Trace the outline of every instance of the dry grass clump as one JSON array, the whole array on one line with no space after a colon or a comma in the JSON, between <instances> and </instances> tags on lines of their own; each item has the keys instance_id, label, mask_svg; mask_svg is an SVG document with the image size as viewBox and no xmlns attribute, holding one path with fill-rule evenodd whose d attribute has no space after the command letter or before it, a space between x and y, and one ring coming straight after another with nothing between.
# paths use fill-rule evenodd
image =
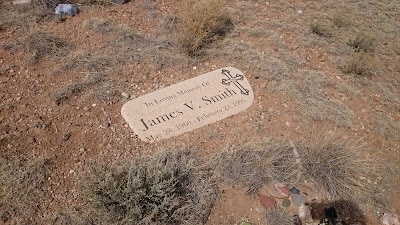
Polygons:
<instances>
[{"instance_id":1,"label":"dry grass clump","mask_svg":"<svg viewBox=\"0 0 400 225\"><path fill-rule=\"evenodd\" d=\"M67 52L69 45L63 40L50 34L44 32L38 31L34 31L30 34L29 34L25 40L27 50L31 58L34 62L38 62L39 59L47 56L52 57L58 57L65 54Z\"/></svg>"},{"instance_id":2,"label":"dry grass clump","mask_svg":"<svg viewBox=\"0 0 400 225\"><path fill-rule=\"evenodd\" d=\"M318 135L309 139L307 143L299 147L299 151L302 155L302 162L304 171L320 189L327 193L330 200L337 201L344 200L358 204L362 204L373 207L386 207L387 205L384 194L384 190L381 184L384 174L381 174L379 163L369 158L365 142L362 140L354 140L347 138L340 137L337 135L331 134L326 136Z\"/></svg>"},{"instance_id":3,"label":"dry grass clump","mask_svg":"<svg viewBox=\"0 0 400 225\"><path fill-rule=\"evenodd\" d=\"M350 39L348 42L348 45L352 47L355 51L360 52L358 51L373 52L375 48L375 41L376 41L375 37L370 34L365 33L363 32L359 32L354 39Z\"/></svg>"},{"instance_id":4,"label":"dry grass clump","mask_svg":"<svg viewBox=\"0 0 400 225\"><path fill-rule=\"evenodd\" d=\"M273 180L284 182L291 182L293 178L297 178L298 171L300 166L296 160L296 156L293 154L293 150L289 143L273 144L264 140L263 142L249 143L237 146L229 146L219 157L217 168L223 178L235 185L245 188L250 192L254 192L263 185Z\"/></svg>"},{"instance_id":5,"label":"dry grass clump","mask_svg":"<svg viewBox=\"0 0 400 225\"><path fill-rule=\"evenodd\" d=\"M83 23L83 27L93 30L96 32L103 34L109 34L114 31L116 27L115 25L111 23L112 22L103 18L93 17L91 18L85 19Z\"/></svg>"},{"instance_id":6,"label":"dry grass clump","mask_svg":"<svg viewBox=\"0 0 400 225\"><path fill-rule=\"evenodd\" d=\"M102 54L103 53L93 52L89 53L79 51L81 52L74 52L65 57L64 63L61 67L61 71L69 70L73 68L82 68L86 69L90 71L101 71L105 69L107 67L109 67L115 63L115 58L112 58L112 55Z\"/></svg>"},{"instance_id":7,"label":"dry grass clump","mask_svg":"<svg viewBox=\"0 0 400 225\"><path fill-rule=\"evenodd\" d=\"M329 87L332 83L327 79L325 74L315 70L300 70L299 72L304 82L287 82L287 86L282 87L289 97L295 101L299 106L298 108L300 113L317 121L330 121L341 127L350 127L353 125L354 111L345 104L340 101L330 97L327 95L324 88Z\"/></svg>"},{"instance_id":8,"label":"dry grass clump","mask_svg":"<svg viewBox=\"0 0 400 225\"><path fill-rule=\"evenodd\" d=\"M362 52L357 52L353 53L350 57L348 57L344 64L341 67L342 72L346 74L353 74L361 76L371 76L372 74L372 68L374 64L374 60L372 56L368 53L361 51Z\"/></svg>"},{"instance_id":9,"label":"dry grass clump","mask_svg":"<svg viewBox=\"0 0 400 225\"><path fill-rule=\"evenodd\" d=\"M285 209L281 207L276 207L276 208L271 210L267 210L266 215L266 220L268 225L292 225L294 224L292 215Z\"/></svg>"},{"instance_id":10,"label":"dry grass clump","mask_svg":"<svg viewBox=\"0 0 400 225\"><path fill-rule=\"evenodd\" d=\"M324 23L318 20L313 20L310 25L311 31L316 34L320 36L327 37L331 37L332 35L330 30L327 24Z\"/></svg>"},{"instance_id":11,"label":"dry grass clump","mask_svg":"<svg viewBox=\"0 0 400 225\"><path fill-rule=\"evenodd\" d=\"M106 79L104 75L99 73L87 73L83 79L82 81L74 82L56 90L53 96L53 99L55 103L59 105L73 96L75 96L89 88L95 85L97 85L106 81Z\"/></svg>"},{"instance_id":12,"label":"dry grass clump","mask_svg":"<svg viewBox=\"0 0 400 225\"><path fill-rule=\"evenodd\" d=\"M117 166L99 165L94 167L84 186L84 192L91 207L92 218L104 224L171 224L205 224L212 207L218 198L218 189L211 176L211 172L207 169L188 150L180 152L164 152L157 154L153 157L145 157Z\"/></svg>"},{"instance_id":13,"label":"dry grass clump","mask_svg":"<svg viewBox=\"0 0 400 225\"><path fill-rule=\"evenodd\" d=\"M15 159L11 159L1 156L0 157L0 224L41 224L37 222L40 221L41 210L45 210L48 203L49 198L47 181L52 163L49 159L41 157L31 156L26 156Z\"/></svg>"},{"instance_id":14,"label":"dry grass clump","mask_svg":"<svg viewBox=\"0 0 400 225\"><path fill-rule=\"evenodd\" d=\"M345 27L349 25L349 20L345 15L336 13L336 14L333 15L332 20L333 24L337 27L340 28Z\"/></svg>"},{"instance_id":15,"label":"dry grass clump","mask_svg":"<svg viewBox=\"0 0 400 225\"><path fill-rule=\"evenodd\" d=\"M197 1L191 0L186 0L180 17L181 21L180 26L178 30L179 34L179 42L184 52L191 56L197 55L199 50L206 44L211 42L218 37L223 36L233 28L233 25L230 18L226 16L223 10L224 8L224 0L201 0Z\"/></svg>"},{"instance_id":16,"label":"dry grass clump","mask_svg":"<svg viewBox=\"0 0 400 225\"><path fill-rule=\"evenodd\" d=\"M371 122L374 132L380 135L386 139L392 139L398 142L400 142L400 122L397 120L391 115L385 112L374 112L372 119L371 117Z\"/></svg>"}]
</instances>

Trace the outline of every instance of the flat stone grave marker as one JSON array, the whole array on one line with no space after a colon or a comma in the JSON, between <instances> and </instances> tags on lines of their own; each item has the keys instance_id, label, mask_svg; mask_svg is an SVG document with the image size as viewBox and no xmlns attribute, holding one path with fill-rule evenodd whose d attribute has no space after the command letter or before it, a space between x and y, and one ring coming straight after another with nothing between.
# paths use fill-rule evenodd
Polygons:
<instances>
[{"instance_id":1,"label":"flat stone grave marker","mask_svg":"<svg viewBox=\"0 0 400 225\"><path fill-rule=\"evenodd\" d=\"M254 93L248 81L240 70L232 67L225 67L181 82L159 90L152 92L129 101L123 105L121 112L122 116L128 123L131 128L140 139L147 142L153 142L175 136L201 127L218 121L247 109L254 102Z\"/></svg>"}]
</instances>

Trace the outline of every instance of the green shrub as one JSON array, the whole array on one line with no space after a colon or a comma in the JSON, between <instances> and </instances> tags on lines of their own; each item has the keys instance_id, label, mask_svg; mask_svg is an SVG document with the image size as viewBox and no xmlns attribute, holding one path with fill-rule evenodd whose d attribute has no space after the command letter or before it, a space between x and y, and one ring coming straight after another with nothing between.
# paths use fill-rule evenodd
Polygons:
<instances>
[{"instance_id":1,"label":"green shrub","mask_svg":"<svg viewBox=\"0 0 400 225\"><path fill-rule=\"evenodd\" d=\"M313 20L311 24L310 25L311 31L316 34L320 36L327 37L331 37L331 32L326 24L321 22L322 21L317 20Z\"/></svg>"},{"instance_id":2,"label":"green shrub","mask_svg":"<svg viewBox=\"0 0 400 225\"><path fill-rule=\"evenodd\" d=\"M348 42L348 45L352 47L355 51L360 52L358 51L373 52L375 48L375 37L369 34L361 32L362 33L358 33L354 39L350 39Z\"/></svg>"},{"instance_id":3,"label":"green shrub","mask_svg":"<svg viewBox=\"0 0 400 225\"><path fill-rule=\"evenodd\" d=\"M194 159L193 155L186 151L177 153L171 152L166 152L158 154L152 158L146 157L127 162L125 165L115 166L99 165L92 168L92 173L84 187L84 191L91 206L92 215L101 223L108 224L205 224L211 209L218 197L217 188L211 177L211 175L205 168L201 169L199 162Z\"/></svg>"},{"instance_id":4,"label":"green shrub","mask_svg":"<svg viewBox=\"0 0 400 225\"><path fill-rule=\"evenodd\" d=\"M357 52L348 57L346 61L341 67L342 72L346 74L353 74L363 76L370 76L371 74L372 67L374 63L373 57L369 54L364 52Z\"/></svg>"}]
</instances>

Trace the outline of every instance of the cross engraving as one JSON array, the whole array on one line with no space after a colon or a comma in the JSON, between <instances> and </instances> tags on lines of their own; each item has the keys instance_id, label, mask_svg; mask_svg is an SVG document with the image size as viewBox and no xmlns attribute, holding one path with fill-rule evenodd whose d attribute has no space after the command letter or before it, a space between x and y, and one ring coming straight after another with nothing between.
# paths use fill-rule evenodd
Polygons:
<instances>
[{"instance_id":1,"label":"cross engraving","mask_svg":"<svg viewBox=\"0 0 400 225\"><path fill-rule=\"evenodd\" d=\"M240 81L244 80L244 76L237 73L235 77L231 75L229 70L222 69L222 74L226 76L228 78L226 79L222 79L222 84L226 85L230 85L232 83L239 89L241 94L248 95L249 95L249 90L244 88L238 81L240 80Z\"/></svg>"}]
</instances>

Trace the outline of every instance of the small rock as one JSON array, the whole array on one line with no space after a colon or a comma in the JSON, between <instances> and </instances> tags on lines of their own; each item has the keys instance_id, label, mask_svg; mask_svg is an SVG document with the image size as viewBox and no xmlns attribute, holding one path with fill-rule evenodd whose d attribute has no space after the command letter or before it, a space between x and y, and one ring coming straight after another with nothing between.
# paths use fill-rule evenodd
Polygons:
<instances>
[{"instance_id":1,"label":"small rock","mask_svg":"<svg viewBox=\"0 0 400 225\"><path fill-rule=\"evenodd\" d=\"M28 137L27 140L28 144L31 144L37 141L36 140L34 137Z\"/></svg>"},{"instance_id":2,"label":"small rock","mask_svg":"<svg viewBox=\"0 0 400 225\"><path fill-rule=\"evenodd\" d=\"M300 191L295 187L292 188L288 191L292 194L300 194Z\"/></svg>"},{"instance_id":3,"label":"small rock","mask_svg":"<svg viewBox=\"0 0 400 225\"><path fill-rule=\"evenodd\" d=\"M193 66L193 70L196 70L198 68L195 66Z\"/></svg>"},{"instance_id":4,"label":"small rock","mask_svg":"<svg viewBox=\"0 0 400 225\"><path fill-rule=\"evenodd\" d=\"M280 184L273 182L271 182L266 185L265 185L260 189L259 193L262 195L268 195L268 194L272 196L273 197L281 199L289 197L287 196L289 195L281 191L282 187L282 186L286 186L284 184ZM279 190L277 187L277 186L280 188Z\"/></svg>"},{"instance_id":5,"label":"small rock","mask_svg":"<svg viewBox=\"0 0 400 225\"><path fill-rule=\"evenodd\" d=\"M252 223L246 221L242 221L238 224L241 225L252 225Z\"/></svg>"},{"instance_id":6,"label":"small rock","mask_svg":"<svg viewBox=\"0 0 400 225\"><path fill-rule=\"evenodd\" d=\"M399 220L399 219L398 215L397 215L393 213L384 213L383 217L381 219L382 224L385 225L400 225Z\"/></svg>"},{"instance_id":7,"label":"small rock","mask_svg":"<svg viewBox=\"0 0 400 225\"><path fill-rule=\"evenodd\" d=\"M303 11L302 10L298 10L297 13L299 14L303 14Z\"/></svg>"},{"instance_id":8,"label":"small rock","mask_svg":"<svg viewBox=\"0 0 400 225\"><path fill-rule=\"evenodd\" d=\"M86 106L84 107L83 108L84 111L88 111L89 109L90 108Z\"/></svg>"},{"instance_id":9,"label":"small rock","mask_svg":"<svg viewBox=\"0 0 400 225\"><path fill-rule=\"evenodd\" d=\"M286 196L287 198L289 195L289 190L288 185L280 183L276 183L275 185L275 189L281 194Z\"/></svg>"},{"instance_id":10,"label":"small rock","mask_svg":"<svg viewBox=\"0 0 400 225\"><path fill-rule=\"evenodd\" d=\"M96 107L98 105L96 104L92 104L92 107Z\"/></svg>"},{"instance_id":11,"label":"small rock","mask_svg":"<svg viewBox=\"0 0 400 225\"><path fill-rule=\"evenodd\" d=\"M62 140L67 141L71 136L71 134L69 133L65 133L64 135L63 133Z\"/></svg>"},{"instance_id":12,"label":"small rock","mask_svg":"<svg viewBox=\"0 0 400 225\"><path fill-rule=\"evenodd\" d=\"M299 206L298 213L299 217L301 222L301 224L305 224L313 222L312 218L311 213L310 207L304 204L302 204Z\"/></svg>"},{"instance_id":13,"label":"small rock","mask_svg":"<svg viewBox=\"0 0 400 225\"><path fill-rule=\"evenodd\" d=\"M260 203L267 209L273 209L275 208L277 204L276 200L272 197L268 196L258 195Z\"/></svg>"},{"instance_id":14,"label":"small rock","mask_svg":"<svg viewBox=\"0 0 400 225\"><path fill-rule=\"evenodd\" d=\"M124 4L125 2L125 0L112 0L109 2L116 4Z\"/></svg>"},{"instance_id":15,"label":"small rock","mask_svg":"<svg viewBox=\"0 0 400 225\"><path fill-rule=\"evenodd\" d=\"M121 95L123 97L126 99L129 99L130 96L131 95L126 92L122 92Z\"/></svg>"},{"instance_id":16,"label":"small rock","mask_svg":"<svg viewBox=\"0 0 400 225\"><path fill-rule=\"evenodd\" d=\"M84 152L86 150L84 148L80 148L79 150L80 152Z\"/></svg>"},{"instance_id":17,"label":"small rock","mask_svg":"<svg viewBox=\"0 0 400 225\"><path fill-rule=\"evenodd\" d=\"M111 124L107 121L103 122L100 126L100 128L104 129L109 127L110 125Z\"/></svg>"},{"instance_id":18,"label":"small rock","mask_svg":"<svg viewBox=\"0 0 400 225\"><path fill-rule=\"evenodd\" d=\"M73 174L75 172L72 168L69 172L71 174Z\"/></svg>"},{"instance_id":19,"label":"small rock","mask_svg":"<svg viewBox=\"0 0 400 225\"><path fill-rule=\"evenodd\" d=\"M210 65L207 61L205 64L205 66L209 66Z\"/></svg>"},{"instance_id":20,"label":"small rock","mask_svg":"<svg viewBox=\"0 0 400 225\"><path fill-rule=\"evenodd\" d=\"M302 204L305 204L307 201L306 197L304 195L300 194L291 194L291 200L294 205L299 206Z\"/></svg>"},{"instance_id":21,"label":"small rock","mask_svg":"<svg viewBox=\"0 0 400 225\"><path fill-rule=\"evenodd\" d=\"M286 198L286 200L285 198L282 202L282 206L287 208L287 206L288 208L291 204L290 200Z\"/></svg>"}]
</instances>

